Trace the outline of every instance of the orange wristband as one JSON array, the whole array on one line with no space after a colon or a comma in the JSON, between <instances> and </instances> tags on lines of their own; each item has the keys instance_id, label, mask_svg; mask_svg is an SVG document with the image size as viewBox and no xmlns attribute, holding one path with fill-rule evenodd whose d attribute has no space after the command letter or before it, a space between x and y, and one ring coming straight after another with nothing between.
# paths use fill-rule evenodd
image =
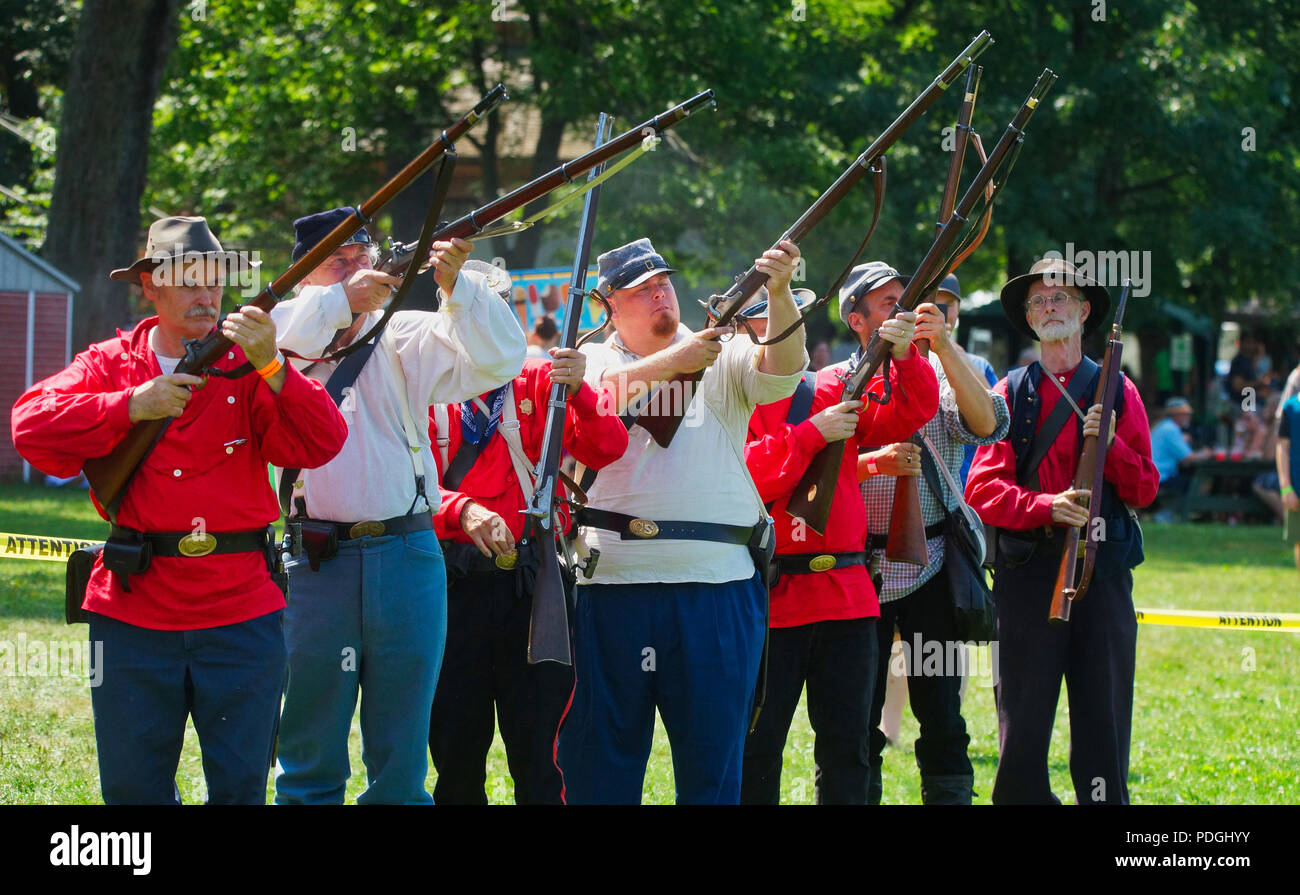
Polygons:
<instances>
[{"instance_id":1,"label":"orange wristband","mask_svg":"<svg viewBox=\"0 0 1300 895\"><path fill-rule=\"evenodd\" d=\"M269 363L263 367L256 370L256 373L265 380L273 376L281 370L283 366L278 353L276 357Z\"/></svg>"}]
</instances>

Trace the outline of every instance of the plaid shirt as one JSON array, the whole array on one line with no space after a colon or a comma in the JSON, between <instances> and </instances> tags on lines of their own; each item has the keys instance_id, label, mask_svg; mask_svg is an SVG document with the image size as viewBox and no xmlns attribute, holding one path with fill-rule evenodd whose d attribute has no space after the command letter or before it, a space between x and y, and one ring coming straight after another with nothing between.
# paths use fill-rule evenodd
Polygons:
<instances>
[{"instance_id":1,"label":"plaid shirt","mask_svg":"<svg viewBox=\"0 0 1300 895\"><path fill-rule=\"evenodd\" d=\"M940 394L938 413L921 429L937 449L948 469L958 482L966 444L983 445L995 443L1006 437L1009 429L1009 411L1005 398L991 391L997 427L986 437L979 437L970 430L958 410L955 396L936 353L931 353L928 358L939 380ZM887 561L883 558L884 549L873 550L873 559L883 579L878 595L881 603L898 599L914 591L936 574L944 559L944 540L942 534L926 541L929 561L924 567ZM891 517L896 478L881 474L867 478L860 486L868 518L868 531L872 533L888 532ZM920 500L924 523L928 526L943 520L949 509L957 507L957 502L941 473L937 473L943 496L942 506L923 476L918 477Z\"/></svg>"}]
</instances>

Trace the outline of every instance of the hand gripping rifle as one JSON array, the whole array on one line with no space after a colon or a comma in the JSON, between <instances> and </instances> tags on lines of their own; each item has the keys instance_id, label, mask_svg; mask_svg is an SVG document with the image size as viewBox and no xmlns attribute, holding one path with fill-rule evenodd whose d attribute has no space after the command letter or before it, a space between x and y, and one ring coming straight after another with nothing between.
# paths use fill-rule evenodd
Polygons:
<instances>
[{"instance_id":1,"label":"hand gripping rifle","mask_svg":"<svg viewBox=\"0 0 1300 895\"><path fill-rule=\"evenodd\" d=\"M250 304L268 312L306 276L435 162L451 151L454 142L508 97L504 85L498 85L481 99L470 112L445 131L426 149L361 205L353 216L341 222L320 242L263 290ZM133 475L153 447L162 437L171 421L167 419L138 421L106 456L86 460L84 470L95 496L111 517L115 516ZM201 374L234 344L222 335L219 326L206 336L186 343L186 353L175 369L176 373Z\"/></svg>"},{"instance_id":2,"label":"hand gripping rifle","mask_svg":"<svg viewBox=\"0 0 1300 895\"><path fill-rule=\"evenodd\" d=\"M925 525L920 503L919 476L897 476L885 555L886 560L924 566L929 560L925 534ZM978 136L972 132L971 125L982 70L982 66L972 65L968 70L965 90L957 121L949 171L942 196L936 228L936 237L941 233L955 206L967 144L972 136L982 165L987 159ZM953 273L983 239L988 227L992 206L988 203L976 238L958 256L948 272ZM929 353L928 339L918 339L915 344L923 355ZM921 447L920 435L913 435L911 442Z\"/></svg>"},{"instance_id":3,"label":"hand gripping rifle","mask_svg":"<svg viewBox=\"0 0 1300 895\"><path fill-rule=\"evenodd\" d=\"M986 205L995 199L1005 182L1005 177L994 185L993 178L1014 149L1022 145L1024 129L1033 113L1056 79L1056 75L1045 68L1032 90L947 220L906 287L891 317L902 311L911 311L919 304L922 297L938 285L949 269L951 262L950 253L964 224L969 220L976 204L989 186L993 186L992 196L985 198ZM842 440L828 445L813 458L787 504L787 513L804 520L807 525L820 534L824 534L834 488L846 443ZM846 384L841 401L857 400L862 397L870 381L885 360L891 346L876 332L872 337L854 368L840 379ZM888 383L886 378L886 397L882 400L889 400ZM882 401L869 394L869 400Z\"/></svg>"},{"instance_id":4,"label":"hand gripping rifle","mask_svg":"<svg viewBox=\"0 0 1300 895\"><path fill-rule=\"evenodd\" d=\"M1091 436L1085 437L1073 484L1074 489L1090 488L1088 521L1085 530L1086 546L1080 543L1081 529L1067 526L1066 539L1049 614L1049 621L1055 625L1068 622L1072 603L1085 595L1091 579L1100 542L1104 537L1104 532L1096 523L1101 511L1105 464L1109 446L1109 431L1121 381L1120 373L1123 349L1121 326L1131 282L1125 279L1099 376L1102 411L1099 431L1107 437ZM1075 582L1076 563L1081 556L1085 560L1077 588Z\"/></svg>"},{"instance_id":5,"label":"hand gripping rifle","mask_svg":"<svg viewBox=\"0 0 1300 895\"><path fill-rule=\"evenodd\" d=\"M540 560L532 600L527 659L531 665L548 660L571 665L565 586L556 541L564 550L565 563L569 561L567 545L556 523L556 510L560 500L560 464L567 409L567 388L562 384L552 384L532 503L526 510ZM586 192L565 314L561 347L572 348L578 344L578 331L583 308L600 186L596 185ZM599 119L595 144L597 148L604 144L612 119L602 113ZM589 182L601 174L599 165L589 173Z\"/></svg>"},{"instance_id":6,"label":"hand gripping rifle","mask_svg":"<svg viewBox=\"0 0 1300 895\"><path fill-rule=\"evenodd\" d=\"M798 244L847 194L868 173L874 173L876 181L876 213L878 217L884 185L884 155L901 136L993 41L987 30L981 32L840 176L797 221L775 241L774 249L786 238ZM768 276L753 266L721 296L715 295L704 305L708 313L709 326L727 326L744 305L768 281ZM647 401L635 422L647 430L662 448L668 446L680 425L689 401ZM770 344L786 337L811 313L829 297L829 291L827 296L807 309L798 321L784 332L761 343ZM672 380L685 386L684 394L693 395L693 389L686 384L698 382L703 374L703 370L674 376ZM859 252L864 248L875 227L874 219Z\"/></svg>"}]
</instances>

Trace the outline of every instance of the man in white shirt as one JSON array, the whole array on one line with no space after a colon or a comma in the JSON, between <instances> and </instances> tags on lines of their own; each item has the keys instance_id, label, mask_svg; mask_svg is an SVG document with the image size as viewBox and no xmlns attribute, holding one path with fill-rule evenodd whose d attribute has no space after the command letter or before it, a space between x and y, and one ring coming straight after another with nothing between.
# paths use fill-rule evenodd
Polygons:
<instances>
[{"instance_id":1,"label":"man in white shirt","mask_svg":"<svg viewBox=\"0 0 1300 895\"><path fill-rule=\"evenodd\" d=\"M358 803L433 803L425 788L429 715L443 653L446 628L446 582L443 558L430 520L439 492L428 436L428 407L436 402L458 402L496 387L521 372L526 342L513 310L488 288L482 275L460 269L473 245L457 239L433 243L431 257L442 306L438 312L396 311L350 386L330 388L350 429L343 450L326 466L281 476L280 495L302 530L303 555L289 562L291 599L284 620L290 667L280 728L276 803L342 803L350 771L347 740L360 686L362 741L368 784ZM300 357L292 362L321 382L345 375L362 351L338 363L309 363L367 332L380 318L382 305L400 279L372 269L372 243L364 227L305 278L300 293L275 308L279 347ZM354 211L342 207L295 220L297 261Z\"/></svg>"},{"instance_id":2,"label":"man in white shirt","mask_svg":"<svg viewBox=\"0 0 1300 895\"><path fill-rule=\"evenodd\" d=\"M766 628L766 588L747 547L770 552L773 539L766 513L743 462L743 448L753 407L792 395L807 361L802 328L780 343L760 348L743 335L721 342L733 329L712 327L693 333L681 325L678 301L668 276L673 270L644 238L599 257L599 289L609 300L615 334L603 344L588 346L587 381L614 395L614 413L636 412L653 388L678 389L673 376L703 371L694 389L677 395L688 410L668 448L660 447L643 427L632 426L624 457L603 468L588 491L589 503L580 516L586 546L601 551L593 579L580 582L575 627L577 682L573 705L558 742L568 803L639 803L657 707L672 745L678 803L738 803L743 751ZM798 315L789 284L800 250L786 240L755 263L768 276L770 332L782 332Z\"/></svg>"}]
</instances>

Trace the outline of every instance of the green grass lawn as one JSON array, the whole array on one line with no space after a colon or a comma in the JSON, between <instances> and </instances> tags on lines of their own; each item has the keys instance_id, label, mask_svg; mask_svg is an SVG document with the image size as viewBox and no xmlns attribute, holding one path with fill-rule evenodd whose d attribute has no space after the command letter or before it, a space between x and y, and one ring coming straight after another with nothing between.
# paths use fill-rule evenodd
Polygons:
<instances>
[{"instance_id":1,"label":"green grass lawn","mask_svg":"<svg viewBox=\"0 0 1300 895\"><path fill-rule=\"evenodd\" d=\"M1300 715L1291 699L1300 676L1300 636L1262 631L1179 628L1145 625L1140 628L1129 792L1137 803L1300 803L1295 767L1300 766ZM1135 604L1147 608L1300 612L1297 575L1278 528L1148 524L1145 529L1147 561L1135 571ZM0 803L98 803L99 795L89 691L82 676L11 674L0 672ZM0 641L72 643L85 636L85 627L67 627L62 620L63 565L58 563L0 559ZM106 525L95 515L84 492L0 485L0 532L102 538ZM987 803L997 759L996 726L991 688L972 678L964 704L979 803ZM813 738L802 706L787 741L782 802L811 803L813 795ZM910 746L917 734L916 722L905 711L900 746L886 751L883 799L890 804L920 803L919 784ZM671 803L674 791L666 737L659 727L643 793L646 803ZM1050 758L1053 789L1066 802L1074 801L1068 774L1068 717L1063 693ZM178 772L178 785L186 802L202 801L203 779L197 740L190 728ZM494 804L514 801L504 754L498 738L488 762L488 796ZM354 773L348 787L350 801L365 787L356 719L350 743Z\"/></svg>"}]
</instances>

